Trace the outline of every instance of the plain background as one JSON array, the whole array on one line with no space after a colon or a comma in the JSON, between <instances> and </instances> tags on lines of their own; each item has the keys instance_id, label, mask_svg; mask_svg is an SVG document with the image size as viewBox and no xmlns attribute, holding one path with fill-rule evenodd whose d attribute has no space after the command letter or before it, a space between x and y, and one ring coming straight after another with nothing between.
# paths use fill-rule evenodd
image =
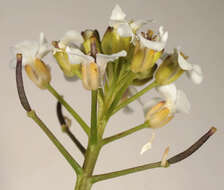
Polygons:
<instances>
[{"instance_id":1,"label":"plain background","mask_svg":"<svg viewBox=\"0 0 224 190\"><path fill-rule=\"evenodd\" d=\"M223 101L224 93L223 86L224 58L223 54L224 14L224 0L145 0L123 1L83 0L77 1L73 0L41 0L35 1L21 0L17 1L9 0L1 0L0 11L0 58L1 62L0 71L1 96L0 133L0 189L5 190L73 189L75 184L75 174L68 164L42 132L26 115L19 102L16 91L14 71L9 69L10 52L9 47L23 40L38 40L40 31L44 32L50 41L59 39L67 30L74 29L81 31L88 28L98 28L102 35L105 30L113 7L118 2L129 18L148 19L154 18L160 24L164 25L169 32L169 38L167 47L168 51L179 45L183 47L184 52L189 56L191 62L202 66L204 73L204 82L199 86L195 85L184 76L177 82L178 87L185 90L192 104L192 112L188 115L178 115L168 126L156 131L156 138L153 145L153 149L141 156L139 153L141 146L149 140L152 132L151 130L144 130L106 146L103 150L97 163L96 173L108 172L160 160L163 150L170 144L170 156L180 152L192 144L213 125L218 128L218 132L197 152L189 158L167 169L156 169L98 183L92 189L106 189L153 190L168 189L177 190L202 189L207 190L224 188L223 175L223 162L224 158L223 147ZM61 131L55 113L55 99L46 91L41 91L24 75L24 81L28 97L32 106L55 134L78 161L82 163L82 157L77 149ZM90 114L90 93L83 89L80 82L65 82L62 73L56 64L53 58L48 58L46 62L52 65L52 85L65 97L84 119L88 121ZM110 120L105 136L111 135L141 123L144 118L140 106L134 102L131 106L136 110L132 115L125 115L122 111ZM80 129L75 121L73 121L72 130L86 145L86 136ZM144 98L149 98L153 95L147 94ZM67 116L71 117L66 111Z\"/></svg>"}]
</instances>

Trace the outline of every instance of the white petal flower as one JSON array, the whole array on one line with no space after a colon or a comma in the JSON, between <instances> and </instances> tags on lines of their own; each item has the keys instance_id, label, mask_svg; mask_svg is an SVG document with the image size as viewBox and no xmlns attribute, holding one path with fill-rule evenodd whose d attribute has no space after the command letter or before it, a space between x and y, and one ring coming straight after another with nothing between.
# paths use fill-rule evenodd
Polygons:
<instances>
[{"instance_id":1,"label":"white petal flower","mask_svg":"<svg viewBox=\"0 0 224 190\"><path fill-rule=\"evenodd\" d=\"M175 49L175 51L177 55L178 59L178 63L181 68L182 69L186 71L187 75L195 84L199 84L201 83L203 79L203 75L201 67L198 65L193 64L189 63L182 55L181 56L180 49Z\"/></svg>"},{"instance_id":2,"label":"white petal flower","mask_svg":"<svg viewBox=\"0 0 224 190\"><path fill-rule=\"evenodd\" d=\"M83 42L84 41L82 35L80 34L81 33L74 30L69 30L71 31L66 32L64 36L60 39L60 41L58 45L59 45L59 48L63 48L61 49L68 47L66 46L76 47L80 47L80 46Z\"/></svg>"},{"instance_id":3,"label":"white petal flower","mask_svg":"<svg viewBox=\"0 0 224 190\"><path fill-rule=\"evenodd\" d=\"M32 64L36 58L41 59L48 54L51 50L52 49L45 38L43 33L41 33L40 36L40 42L34 41L25 41L18 44L13 47L12 48L13 55L13 59L10 64L13 67L17 66L16 65L16 55L17 53L21 53L23 57L22 64L23 66L27 64Z\"/></svg>"},{"instance_id":4,"label":"white petal flower","mask_svg":"<svg viewBox=\"0 0 224 190\"><path fill-rule=\"evenodd\" d=\"M138 20L133 22L126 20L126 15L122 10L118 4L113 8L112 13L110 19L109 25L112 27L116 28L118 33L121 37L131 37L133 42L135 35L134 33L136 33L138 29L139 29L144 25L150 22L152 22L152 20Z\"/></svg>"},{"instance_id":5,"label":"white petal flower","mask_svg":"<svg viewBox=\"0 0 224 190\"><path fill-rule=\"evenodd\" d=\"M156 88L157 92L159 93L161 97L155 97L151 99L151 100L142 104L144 114L146 115L151 108L160 102L165 101L165 103L164 107L166 107L170 110L170 114L173 115L176 113L189 113L190 111L190 104L188 99L184 92L180 90L177 90L175 84L171 84L167 85L164 85Z\"/></svg>"},{"instance_id":6,"label":"white petal flower","mask_svg":"<svg viewBox=\"0 0 224 190\"><path fill-rule=\"evenodd\" d=\"M162 97L163 97L166 102L165 106L170 110L171 114L180 113L189 113L190 109L190 104L188 99L184 92L180 90L177 90L175 85L173 84L168 84L170 85L166 85L158 87L157 90Z\"/></svg>"},{"instance_id":7,"label":"white petal flower","mask_svg":"<svg viewBox=\"0 0 224 190\"><path fill-rule=\"evenodd\" d=\"M65 50L68 55L70 63L73 64L88 63L95 62L94 58L88 55L86 55L79 49L70 47L66 47L66 50Z\"/></svg>"},{"instance_id":8,"label":"white petal flower","mask_svg":"<svg viewBox=\"0 0 224 190\"><path fill-rule=\"evenodd\" d=\"M69 57L70 62L73 64L86 64L96 62L97 66L98 66L100 78L101 84L102 86L103 82L106 68L108 62L113 61L119 58L120 57L125 57L127 54L126 50L125 52L124 50L114 54L109 55L101 54L100 53L96 54L96 60L91 56L84 54L80 49L67 47L66 50L67 53Z\"/></svg>"},{"instance_id":9,"label":"white petal flower","mask_svg":"<svg viewBox=\"0 0 224 190\"><path fill-rule=\"evenodd\" d=\"M154 40L149 40L145 38L140 34L137 35L139 39L142 46L147 48L152 49L156 51L160 51L165 48L167 41L168 37L168 33L167 31L165 32L164 33L163 28L162 25L159 29L159 34L158 39Z\"/></svg>"}]
</instances>

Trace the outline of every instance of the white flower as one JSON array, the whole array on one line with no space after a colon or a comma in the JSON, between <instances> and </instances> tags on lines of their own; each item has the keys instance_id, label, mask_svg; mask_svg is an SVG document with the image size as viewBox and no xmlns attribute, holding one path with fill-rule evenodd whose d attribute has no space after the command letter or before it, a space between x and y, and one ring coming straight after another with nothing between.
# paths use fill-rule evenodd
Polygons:
<instances>
[{"instance_id":1,"label":"white flower","mask_svg":"<svg viewBox=\"0 0 224 190\"><path fill-rule=\"evenodd\" d=\"M61 49L68 47L80 47L80 46L83 42L84 41L82 36L81 33L74 30L69 30L71 31L66 32L62 38L60 40L58 46L59 44L59 48L63 48Z\"/></svg>"},{"instance_id":2,"label":"white flower","mask_svg":"<svg viewBox=\"0 0 224 190\"><path fill-rule=\"evenodd\" d=\"M59 41L57 45L59 47L55 47L53 51L53 55L54 54L58 52L62 52L60 51L65 50L66 53L70 53L66 50L70 50L67 48L80 48L80 47L84 40L83 39L82 35L78 32L74 30L69 30L69 31L64 34L64 35Z\"/></svg>"},{"instance_id":3,"label":"white flower","mask_svg":"<svg viewBox=\"0 0 224 190\"><path fill-rule=\"evenodd\" d=\"M142 34L139 34L137 35L140 41L142 47L146 47L146 48L155 50L156 51L160 51L165 48L168 38L168 34L167 30L165 33L163 28L162 25L159 29L159 33L155 40L150 40L143 37Z\"/></svg>"},{"instance_id":4,"label":"white flower","mask_svg":"<svg viewBox=\"0 0 224 190\"><path fill-rule=\"evenodd\" d=\"M91 63L96 63L99 74L99 78L101 85L103 85L106 68L108 62L113 61L119 58L120 57L124 57L128 54L124 50L114 54L108 55L103 54L99 53L96 54L96 61L92 56L86 55L80 50L75 48L67 48L67 53L68 51L69 58L72 64L78 64L87 65Z\"/></svg>"},{"instance_id":5,"label":"white flower","mask_svg":"<svg viewBox=\"0 0 224 190\"><path fill-rule=\"evenodd\" d=\"M135 35L134 33L140 28L144 25L150 22L152 22L152 20L139 20L132 22L126 20L126 15L122 10L118 4L116 4L112 11L112 13L110 19L109 25L117 29L118 34L122 37L132 37L132 39L133 39Z\"/></svg>"},{"instance_id":6,"label":"white flower","mask_svg":"<svg viewBox=\"0 0 224 190\"><path fill-rule=\"evenodd\" d=\"M192 64L190 63L181 55L180 50L178 47L176 50L175 48L175 52L177 55L177 59L178 63L181 68L182 69L186 71L187 75L195 84L199 84L201 83L203 79L203 75L201 67L198 65Z\"/></svg>"},{"instance_id":7,"label":"white flower","mask_svg":"<svg viewBox=\"0 0 224 190\"><path fill-rule=\"evenodd\" d=\"M176 113L189 113L190 111L190 103L187 97L183 91L181 90L177 90L175 84L171 83L171 84L161 86L156 88L158 92L162 98L154 98L149 102L145 104L144 103L143 109L145 114L156 104L162 101L165 101L165 103L164 107L168 108L170 112L171 115L173 115Z\"/></svg>"},{"instance_id":8,"label":"white flower","mask_svg":"<svg viewBox=\"0 0 224 190\"><path fill-rule=\"evenodd\" d=\"M28 64L30 64L30 65L34 63L35 59L41 59L48 54L51 50L52 49L50 45L47 41L44 35L44 33L40 33L40 40L39 42L35 41L25 41L16 45L13 47L12 48L13 54L13 58L11 61L11 66L15 68L16 64L16 55L17 53L21 53L23 57L22 64L24 66Z\"/></svg>"},{"instance_id":9,"label":"white flower","mask_svg":"<svg viewBox=\"0 0 224 190\"><path fill-rule=\"evenodd\" d=\"M189 113L190 109L190 104L184 92L180 90L177 90L175 85L173 84L168 84L170 85L166 85L158 87L157 90L161 96L161 97L162 98L158 97L152 99L148 102L144 104L143 105L143 110L145 115L145 119L149 122L149 127L155 129L162 127L168 123L173 118L176 113Z\"/></svg>"}]
</instances>

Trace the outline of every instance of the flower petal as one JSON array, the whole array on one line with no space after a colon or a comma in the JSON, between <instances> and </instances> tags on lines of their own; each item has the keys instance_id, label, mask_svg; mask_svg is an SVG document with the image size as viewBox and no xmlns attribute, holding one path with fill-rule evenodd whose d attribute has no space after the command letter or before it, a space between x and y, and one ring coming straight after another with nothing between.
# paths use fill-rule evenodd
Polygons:
<instances>
[{"instance_id":1,"label":"flower petal","mask_svg":"<svg viewBox=\"0 0 224 190\"><path fill-rule=\"evenodd\" d=\"M117 53L109 55L101 54L97 54L96 57L96 62L99 68L100 72L100 79L103 80L106 68L108 62L113 61L119 58L119 57L123 57L127 55L126 51L122 50L124 51L121 51Z\"/></svg>"},{"instance_id":2,"label":"flower petal","mask_svg":"<svg viewBox=\"0 0 224 190\"><path fill-rule=\"evenodd\" d=\"M165 98L166 101L169 101L174 103L176 101L177 95L177 91L176 87L174 83L171 83L171 84L160 86L156 88L156 89L161 96Z\"/></svg>"},{"instance_id":3,"label":"flower petal","mask_svg":"<svg viewBox=\"0 0 224 190\"><path fill-rule=\"evenodd\" d=\"M193 69L193 65L190 63L185 59L184 58L180 53L178 50L176 50L178 54L178 60L177 60L179 65L181 69L188 71L192 70Z\"/></svg>"},{"instance_id":4,"label":"flower petal","mask_svg":"<svg viewBox=\"0 0 224 190\"><path fill-rule=\"evenodd\" d=\"M122 10L118 4L116 4L112 11L112 13L110 19L111 20L119 20L117 21L121 20L124 20L126 16L126 15Z\"/></svg>"},{"instance_id":5,"label":"flower petal","mask_svg":"<svg viewBox=\"0 0 224 190\"><path fill-rule=\"evenodd\" d=\"M177 92L177 96L175 104L176 104L176 112L179 113L184 113L188 114L190 111L190 107L191 109L190 103L186 95L182 90L178 90Z\"/></svg>"},{"instance_id":6,"label":"flower petal","mask_svg":"<svg viewBox=\"0 0 224 190\"><path fill-rule=\"evenodd\" d=\"M80 46L83 42L84 41L82 35L80 34L81 33L74 30L69 30L71 31L66 32L64 36L61 39L59 43L59 47L61 48L65 48L67 46L71 45L76 47L80 47Z\"/></svg>"},{"instance_id":7,"label":"flower petal","mask_svg":"<svg viewBox=\"0 0 224 190\"><path fill-rule=\"evenodd\" d=\"M160 37L160 41L164 43L166 43L168 39L168 32L166 32L168 31L164 32L164 27L162 26L160 26L159 31Z\"/></svg>"},{"instance_id":8,"label":"flower petal","mask_svg":"<svg viewBox=\"0 0 224 190\"><path fill-rule=\"evenodd\" d=\"M90 56L86 55L80 50L76 48L66 47L66 53L68 54L70 63L72 64L76 64L85 63L95 62L94 58Z\"/></svg>"},{"instance_id":9,"label":"flower petal","mask_svg":"<svg viewBox=\"0 0 224 190\"><path fill-rule=\"evenodd\" d=\"M117 29L117 33L120 35L118 36L125 37L132 37L132 39L134 35L132 29L128 23L126 22L118 24Z\"/></svg>"},{"instance_id":10,"label":"flower petal","mask_svg":"<svg viewBox=\"0 0 224 190\"><path fill-rule=\"evenodd\" d=\"M203 80L203 75L201 67L198 65L193 65L193 69L189 71L187 71L187 76L196 84L200 84Z\"/></svg>"},{"instance_id":11,"label":"flower petal","mask_svg":"<svg viewBox=\"0 0 224 190\"><path fill-rule=\"evenodd\" d=\"M10 62L10 67L11 67L15 68L16 64L16 55L17 53L21 53L23 57L22 64L23 66L27 64L31 64L33 61L39 49L39 45L37 41L24 41L20 43L12 47L11 46L11 50L13 58Z\"/></svg>"},{"instance_id":12,"label":"flower petal","mask_svg":"<svg viewBox=\"0 0 224 190\"><path fill-rule=\"evenodd\" d=\"M136 31L138 30L143 26L149 23L151 23L155 20L139 20L132 22L130 25L130 26L134 32L138 32Z\"/></svg>"},{"instance_id":13,"label":"flower petal","mask_svg":"<svg viewBox=\"0 0 224 190\"><path fill-rule=\"evenodd\" d=\"M44 35L44 33L40 33L40 40L39 49L36 56L37 58L41 59L49 53L52 49L50 45Z\"/></svg>"},{"instance_id":14,"label":"flower petal","mask_svg":"<svg viewBox=\"0 0 224 190\"><path fill-rule=\"evenodd\" d=\"M166 42L158 41L153 41L145 39L141 34L139 34L137 35L140 41L140 42L142 45L144 47L158 51L160 51L165 48L166 44Z\"/></svg>"}]
</instances>

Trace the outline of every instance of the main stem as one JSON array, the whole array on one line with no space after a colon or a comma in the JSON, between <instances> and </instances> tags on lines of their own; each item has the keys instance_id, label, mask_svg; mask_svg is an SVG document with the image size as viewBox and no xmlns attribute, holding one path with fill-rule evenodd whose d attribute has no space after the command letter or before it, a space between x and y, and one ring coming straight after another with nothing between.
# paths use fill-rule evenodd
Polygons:
<instances>
[{"instance_id":1,"label":"main stem","mask_svg":"<svg viewBox=\"0 0 224 190\"><path fill-rule=\"evenodd\" d=\"M107 122L103 122L103 118L97 122L97 95L98 91L92 91L91 100L92 98L91 113L91 126L89 140L87 149L85 155L85 159L82 167L83 171L82 174L78 175L76 183L75 190L90 190L92 185L92 181L91 180L96 163L98 157L102 146L101 140L102 142L102 133L105 131L99 131L96 129L104 128Z\"/></svg>"}]
</instances>

